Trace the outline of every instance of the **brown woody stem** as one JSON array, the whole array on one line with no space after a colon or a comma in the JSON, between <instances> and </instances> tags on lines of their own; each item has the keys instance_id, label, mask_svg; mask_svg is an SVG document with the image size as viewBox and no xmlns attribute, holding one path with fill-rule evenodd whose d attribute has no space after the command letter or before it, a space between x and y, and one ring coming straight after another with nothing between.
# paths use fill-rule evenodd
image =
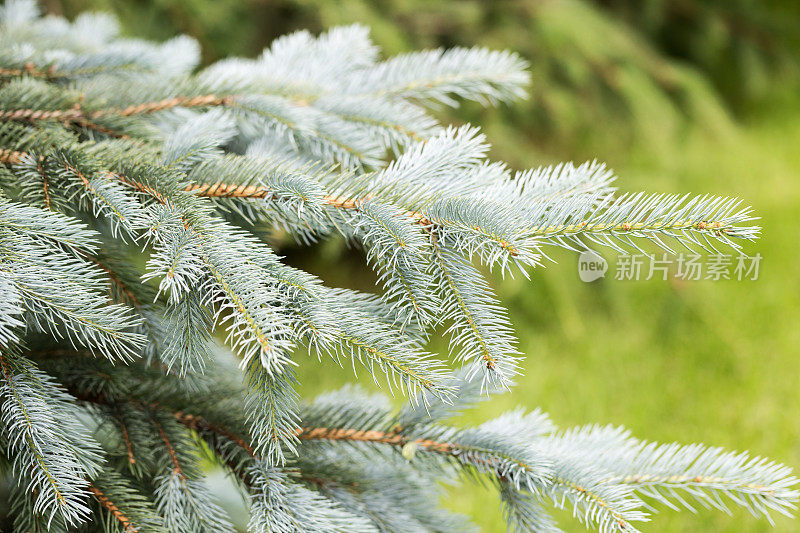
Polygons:
<instances>
[{"instance_id":1,"label":"brown woody stem","mask_svg":"<svg viewBox=\"0 0 800 533\"><path fill-rule=\"evenodd\" d=\"M104 493L91 484L88 489L100 503L102 505L111 512L115 519L119 521L123 527L124 531L129 532L139 531L133 525L130 520Z\"/></svg>"},{"instance_id":2,"label":"brown woody stem","mask_svg":"<svg viewBox=\"0 0 800 533\"><path fill-rule=\"evenodd\" d=\"M108 108L86 113L78 103L74 107L65 110L17 109L0 110L0 120L13 121L23 121L34 122L44 120L52 120L80 125L92 125L92 120L110 116L132 116L152 113L177 107L210 107L227 105L232 102L232 97L221 97L213 94L190 97L181 96L150 102L145 102L123 108Z\"/></svg>"},{"instance_id":3,"label":"brown woody stem","mask_svg":"<svg viewBox=\"0 0 800 533\"><path fill-rule=\"evenodd\" d=\"M419 447L435 453L450 454L458 449L457 445L450 443L426 439L410 440L403 435L392 432L386 432L370 430L363 430L340 428L306 427L296 429L296 434L300 440L321 440L354 441L386 444L394 446L403 446L411 442Z\"/></svg>"}]
</instances>

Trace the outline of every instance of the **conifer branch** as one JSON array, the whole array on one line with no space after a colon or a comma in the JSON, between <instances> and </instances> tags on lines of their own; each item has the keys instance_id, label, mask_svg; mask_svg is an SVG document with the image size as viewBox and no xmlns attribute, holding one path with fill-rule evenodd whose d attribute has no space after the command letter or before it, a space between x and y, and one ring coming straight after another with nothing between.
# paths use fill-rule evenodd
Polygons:
<instances>
[{"instance_id":1,"label":"conifer branch","mask_svg":"<svg viewBox=\"0 0 800 533\"><path fill-rule=\"evenodd\" d=\"M114 517L122 526L124 531L129 532L139 531L131 522L129 518L102 492L96 487L90 484L88 488L93 495Z\"/></svg>"},{"instance_id":2,"label":"conifer branch","mask_svg":"<svg viewBox=\"0 0 800 533\"><path fill-rule=\"evenodd\" d=\"M543 412L512 411L472 428L450 423L451 416L509 385L521 366L511 321L475 261L504 272L538 266L548 245L584 249L588 244L637 248L644 238L668 250L669 241L711 250L719 243L735 248L759 235L750 210L730 198L615 193L612 173L598 162L550 166L514 173L502 163L487 161L487 138L472 126L442 127L428 110L467 99L490 105L519 98L529 80L526 62L515 53L472 48L422 51L382 60L365 27L354 25L315 35L301 31L279 39L256 60L230 59L199 70L199 48L186 36L158 44L120 38L113 20L98 14L70 21L40 17L31 0L13 0L0 7L0 126L0 456L12 466L1 483L16 482L9 511L19 531L74 530L86 522L141 533L216 533L234 530L204 481L200 452L231 471L250 498L250 532L453 531L467 528L464 520L436 507L440 484L463 474L497 486L510 529L558 531L543 505L572 506L574 518L603 532L634 531L632 524L648 519L649 500L692 509L691 501L724 510L729 500L769 520L771 511L788 514L797 502L797 480L785 465L709 447L647 444L617 430L576 428L560 432ZM377 276L378 295L327 287L315 276L285 264L255 228L283 230L305 246L337 234L360 249ZM344 360L409 397L408 404L396 410L386 396L346 388L303 403L292 366L329 363L322 354L341 365ZM439 326L447 327L452 357L464 366L456 375L424 347ZM229 352L215 338L226 327ZM143 271L136 250L146 255Z\"/></svg>"},{"instance_id":3,"label":"conifer branch","mask_svg":"<svg viewBox=\"0 0 800 533\"><path fill-rule=\"evenodd\" d=\"M458 446L451 443L443 442L427 439L418 439L410 440L405 436L397 433L368 430L347 429L341 428L304 427L299 429L297 433L300 440L320 440L366 442L402 447L410 442L420 448L437 453L450 454L458 450Z\"/></svg>"},{"instance_id":4,"label":"conifer branch","mask_svg":"<svg viewBox=\"0 0 800 533\"><path fill-rule=\"evenodd\" d=\"M94 120L113 116L126 117L153 113L179 107L191 108L196 107L213 107L231 105L234 99L229 96L223 97L212 94L196 96L178 96L161 100L141 103L123 108L107 108L90 111L86 111L78 104L69 109L63 110L19 109L8 109L0 110L0 121L23 121L34 122L50 120L70 124L84 126L88 124L94 127L102 127L93 123Z\"/></svg>"},{"instance_id":5,"label":"conifer branch","mask_svg":"<svg viewBox=\"0 0 800 533\"><path fill-rule=\"evenodd\" d=\"M117 417L117 421L121 428L126 449L129 464L132 465L136 464L135 456L133 450L133 446L129 434L127 427L122 417Z\"/></svg>"},{"instance_id":6,"label":"conifer branch","mask_svg":"<svg viewBox=\"0 0 800 533\"><path fill-rule=\"evenodd\" d=\"M28 76L51 79L55 76L55 70L53 66L46 69L37 68L33 63L27 62L20 68L0 68L0 78L11 78L24 76Z\"/></svg>"},{"instance_id":7,"label":"conifer branch","mask_svg":"<svg viewBox=\"0 0 800 533\"><path fill-rule=\"evenodd\" d=\"M72 125L92 129L115 138L130 138L125 134L97 123L93 120L97 118L102 118L107 115L91 113L91 118L84 113L78 105L74 107L66 110L46 110L30 109L0 110L0 121L22 121L34 123L41 121L52 121L59 122L65 125Z\"/></svg>"},{"instance_id":8,"label":"conifer branch","mask_svg":"<svg viewBox=\"0 0 800 533\"><path fill-rule=\"evenodd\" d=\"M621 241L632 236L636 237L661 234L676 236L678 233L689 236L690 232L713 237L724 237L726 242L735 245L728 237L752 239L756 234L753 228L737 226L736 222L748 219L746 213L729 216L724 214L719 218L700 219L696 217L683 219L667 213L660 218L649 215L647 221L638 221L634 218L620 221L604 222L621 209L631 210L630 201L636 199L623 196L609 205L608 210L598 209L597 221L587 220L570 224L556 224L532 226L525 230L530 237L543 239L547 242L586 236L596 242L598 238L606 239L612 237ZM280 196L269 188L258 185L232 184L218 182L211 184L192 184L185 187L186 192L194 192L197 196L221 199L230 198L276 200ZM642 198L642 204L649 205L666 202L674 203L677 210L680 202L687 204L681 211L690 214L689 208L702 213L702 205L709 204L715 198L696 199L686 202L687 197L677 198L656 196L651 199ZM457 223L437 215L428 217L421 211L407 211L407 216L430 232L438 228L448 229ZM358 197L325 195L322 202L337 209L356 211L373 196ZM470 229L494 241L499 248L506 251L511 258L523 254L519 248L490 229L476 225ZM161 203L166 203L166 199L151 187L119 174L111 173L116 179L140 191L151 195ZM3 149L0 153L0 162L7 164L18 164L26 154ZM643 206L636 206L638 212L647 213ZM722 206L713 208L725 214ZM701 244L696 239L692 238L691 242Z\"/></svg>"},{"instance_id":9,"label":"conifer branch","mask_svg":"<svg viewBox=\"0 0 800 533\"><path fill-rule=\"evenodd\" d=\"M227 429L211 423L198 416L180 411L176 411L172 413L178 421L187 427L196 431L204 431L220 435L235 443L242 449L246 451L251 457L256 458L256 455L252 446L241 437L233 433Z\"/></svg>"},{"instance_id":10,"label":"conifer branch","mask_svg":"<svg viewBox=\"0 0 800 533\"><path fill-rule=\"evenodd\" d=\"M176 453L174 448L163 428L156 419L155 417L151 417L151 419L158 432L173 463L174 467L174 472L183 479L185 477Z\"/></svg>"},{"instance_id":11,"label":"conifer branch","mask_svg":"<svg viewBox=\"0 0 800 533\"><path fill-rule=\"evenodd\" d=\"M109 267L103 263L95 256L85 253L81 253L81 257L95 265L102 270L113 284L118 287L120 291L124 294L127 301L135 308L141 308L142 304L129 286Z\"/></svg>"},{"instance_id":12,"label":"conifer branch","mask_svg":"<svg viewBox=\"0 0 800 533\"><path fill-rule=\"evenodd\" d=\"M22 161L23 157L27 155L23 152L6 149L0 149L0 163L10 165L18 164Z\"/></svg>"},{"instance_id":13,"label":"conifer branch","mask_svg":"<svg viewBox=\"0 0 800 533\"><path fill-rule=\"evenodd\" d=\"M51 210L51 201L50 197L49 188L48 178L42 167L42 159L40 158L37 164L37 169L42 178L43 190L45 206L48 210Z\"/></svg>"},{"instance_id":14,"label":"conifer branch","mask_svg":"<svg viewBox=\"0 0 800 533\"><path fill-rule=\"evenodd\" d=\"M230 105L233 100L231 96L219 96L212 94L207 95L191 96L178 96L154 102L145 102L119 109L112 108L99 110L92 113L90 118L98 118L109 115L128 116L153 113L177 107L183 107L187 108L198 107L213 107Z\"/></svg>"}]
</instances>

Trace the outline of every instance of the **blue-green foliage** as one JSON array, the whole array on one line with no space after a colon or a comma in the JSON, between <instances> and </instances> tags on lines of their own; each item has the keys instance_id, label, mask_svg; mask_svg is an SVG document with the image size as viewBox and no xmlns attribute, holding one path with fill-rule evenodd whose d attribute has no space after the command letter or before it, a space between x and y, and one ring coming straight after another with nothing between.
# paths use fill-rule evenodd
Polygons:
<instances>
[{"instance_id":1,"label":"blue-green foliage","mask_svg":"<svg viewBox=\"0 0 800 533\"><path fill-rule=\"evenodd\" d=\"M561 431L541 412L513 411L476 427L460 428L448 422L452 414L510 386L524 364L507 314L476 264L527 277L553 246L582 249L591 243L629 249L641 241L713 249L758 236L749 211L733 199L614 193L611 172L596 162L516 172L485 158L490 146L476 127L441 127L427 111L433 105L454 105L462 98L495 105L523 96L528 80L525 61L513 53L461 48L414 53L383 60L363 26L338 27L318 37L300 31L278 40L256 60L228 59L197 71L197 45L183 36L161 45L119 38L111 18L90 15L74 21L40 17L30 1L8 1L0 14L0 187L0 444L5 472L16 484L10 514L20 530L57 530L100 525L110 531L229 531L233 528L205 482L200 452L226 468L250 499L249 531L416 531L469 529L468 521L438 508L439 481L480 480L496 485L511 529L556 530L544 506L569 507L577 519L602 531L631 530L652 509L643 497L669 507L737 503L760 515L789 512L797 499L796 480L785 466L707 447L647 444L618 429L589 427ZM308 244L339 236L360 249L378 277L377 295L327 287L314 276L285 264L256 230L266 226ZM295 365L317 363L348 365L409 399L398 411L384 398L350 387L304 403L296 391ZM447 334L457 372L425 346L431 335ZM228 365L221 337L240 362Z\"/></svg>"}]
</instances>

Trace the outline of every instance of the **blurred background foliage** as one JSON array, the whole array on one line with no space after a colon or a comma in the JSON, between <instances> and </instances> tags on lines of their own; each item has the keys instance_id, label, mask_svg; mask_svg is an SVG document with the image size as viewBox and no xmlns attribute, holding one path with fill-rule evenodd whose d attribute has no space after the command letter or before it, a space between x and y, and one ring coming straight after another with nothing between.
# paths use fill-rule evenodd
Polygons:
<instances>
[{"instance_id":1,"label":"blurred background foliage","mask_svg":"<svg viewBox=\"0 0 800 533\"><path fill-rule=\"evenodd\" d=\"M182 32L200 40L206 62L230 55L255 55L275 37L302 27L316 32L337 24L364 23L387 55L418 48L459 45L514 49L530 60L533 77L530 99L504 108L484 110L470 104L443 117L446 121L480 123L494 145L493 156L520 168L561 160L602 159L617 170L621 189L732 194L745 198L762 218L764 237L744 251L765 256L758 281L614 281L613 275L588 285L578 281L575 256L564 252L553 257L560 263L533 273L533 282L518 279L496 284L501 297L508 305L528 359L515 391L494 399L467 416L472 423L518 405L544 407L560 425L589 423L624 424L640 437L668 441L700 441L736 449L748 449L800 468L800 281L800 91L800 2L794 0L387 0L45 0L45 10L70 17L87 9L116 12L127 34L162 40ZM317 273L332 284L372 290L373 278L358 253L333 240L311 251L285 242L280 250L289 260ZM664 512L655 516L651 531L768 531L768 524L736 512L732 518L715 512L685 513ZM471 515L484 531L502 531L496 497L489 488L452 488L447 505ZM306 395L351 380L351 370L336 372L310 361L300 369ZM800 531L797 523L778 517L776 531Z\"/></svg>"}]
</instances>

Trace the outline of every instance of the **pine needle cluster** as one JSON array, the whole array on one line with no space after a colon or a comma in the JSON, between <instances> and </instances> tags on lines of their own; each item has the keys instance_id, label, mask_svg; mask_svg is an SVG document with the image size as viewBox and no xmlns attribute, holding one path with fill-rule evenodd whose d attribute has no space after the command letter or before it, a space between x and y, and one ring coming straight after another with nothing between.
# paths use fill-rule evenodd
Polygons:
<instances>
[{"instance_id":1,"label":"pine needle cluster","mask_svg":"<svg viewBox=\"0 0 800 533\"><path fill-rule=\"evenodd\" d=\"M510 528L522 531L556 531L546 506L572 509L574 518L601 531L631 531L656 508L744 506L757 516L791 512L799 494L789 468L771 461L698 445L656 444L638 440L621 428L590 426L559 430L542 411L513 411L476 427L461 428L448 421L454 414L511 385L523 362L506 312L479 267L526 275L555 247L578 249L601 244L627 250L644 242L701 249L733 246L757 236L750 210L734 198L615 193L612 172L596 161L517 172L486 158L489 145L476 127L442 127L429 110L468 99L492 105L523 97L530 76L518 55L477 48L424 51L383 59L362 26L340 27L316 37L301 31L279 39L257 59L228 59L200 69L198 44L184 36L160 44L119 37L116 22L105 15L85 14L72 21L40 16L34 3L16 0L0 8L0 474L12 487L7 513L15 531L223 532L234 528L206 482L206 459L224 468L249 499L249 531L448 531L471 529L467 519L438 507L441 483L467 478L496 486ZM360 248L380 281L376 295L329 287L313 275L289 266L259 235L266 226L308 245L337 236ZM399 410L383 397L350 387L306 401L298 396L295 366L318 364L349 365L408 399ZM449 357L427 352L427 342L438 331L450 337Z\"/></svg>"}]
</instances>

